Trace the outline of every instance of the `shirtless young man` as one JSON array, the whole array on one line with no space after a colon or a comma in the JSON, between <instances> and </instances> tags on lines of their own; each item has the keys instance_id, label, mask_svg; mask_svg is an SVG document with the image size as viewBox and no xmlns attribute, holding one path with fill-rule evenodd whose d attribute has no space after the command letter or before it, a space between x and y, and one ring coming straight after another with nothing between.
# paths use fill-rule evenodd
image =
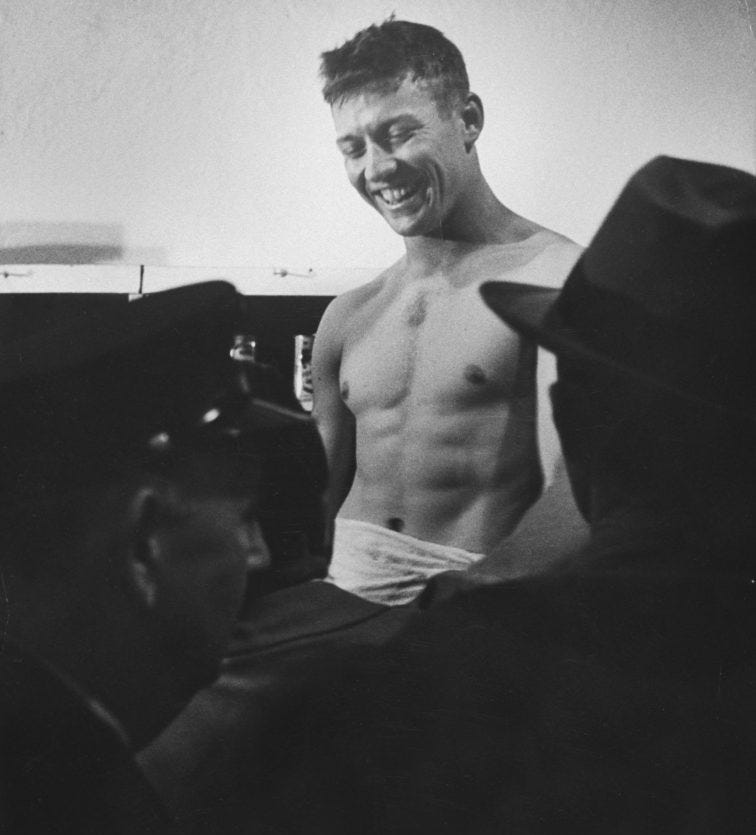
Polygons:
<instances>
[{"instance_id":1,"label":"shirtless young man","mask_svg":"<svg viewBox=\"0 0 756 835\"><path fill-rule=\"evenodd\" d=\"M321 56L325 99L331 106L338 143L351 184L405 241L406 254L375 280L335 298L323 316L314 347L314 411L331 464L336 535L330 578L338 585L377 602L400 604L415 598L433 573L471 565L509 534L541 491L543 480L537 437L536 349L502 326L478 294L480 283L493 279L559 287L581 251L575 243L514 213L497 199L481 172L476 147L484 122L481 99L470 91L464 62L457 48L432 27L391 19L361 32L341 47Z\"/></svg>"}]
</instances>

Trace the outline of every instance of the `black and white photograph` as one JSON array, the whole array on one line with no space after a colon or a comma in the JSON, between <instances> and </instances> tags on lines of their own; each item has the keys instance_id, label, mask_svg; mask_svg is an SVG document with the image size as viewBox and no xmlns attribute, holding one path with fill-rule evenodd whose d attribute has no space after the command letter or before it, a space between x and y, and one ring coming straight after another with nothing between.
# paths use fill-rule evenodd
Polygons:
<instances>
[{"instance_id":1,"label":"black and white photograph","mask_svg":"<svg viewBox=\"0 0 756 835\"><path fill-rule=\"evenodd\" d=\"M0 0L0 832L10 835L558 835L721 835L756 832L756 87L755 0L216 0Z\"/></svg>"}]
</instances>

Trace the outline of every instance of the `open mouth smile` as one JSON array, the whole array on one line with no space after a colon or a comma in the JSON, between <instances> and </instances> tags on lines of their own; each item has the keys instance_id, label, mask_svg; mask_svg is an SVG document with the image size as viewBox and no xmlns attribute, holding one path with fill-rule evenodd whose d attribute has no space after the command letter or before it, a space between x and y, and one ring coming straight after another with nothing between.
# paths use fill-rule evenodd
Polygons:
<instances>
[{"instance_id":1,"label":"open mouth smile","mask_svg":"<svg viewBox=\"0 0 756 835\"><path fill-rule=\"evenodd\" d=\"M373 194L379 198L382 203L390 209L400 208L409 202L421 192L423 188L423 183L419 181L413 184L380 189Z\"/></svg>"}]
</instances>

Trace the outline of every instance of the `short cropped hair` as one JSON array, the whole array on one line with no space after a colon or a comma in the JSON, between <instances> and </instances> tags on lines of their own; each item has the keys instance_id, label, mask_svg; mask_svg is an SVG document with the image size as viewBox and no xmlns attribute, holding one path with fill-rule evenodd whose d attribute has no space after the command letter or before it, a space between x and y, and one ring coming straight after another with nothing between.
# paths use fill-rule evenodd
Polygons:
<instances>
[{"instance_id":1,"label":"short cropped hair","mask_svg":"<svg viewBox=\"0 0 756 835\"><path fill-rule=\"evenodd\" d=\"M450 108L464 100L469 92L469 81L464 61L459 49L438 30L428 25L394 19L392 16L380 24L371 25L334 50L321 53L320 76L324 80L323 97L328 104L338 103L363 90L385 88L396 90L406 78L431 84L439 106Z\"/></svg>"}]
</instances>

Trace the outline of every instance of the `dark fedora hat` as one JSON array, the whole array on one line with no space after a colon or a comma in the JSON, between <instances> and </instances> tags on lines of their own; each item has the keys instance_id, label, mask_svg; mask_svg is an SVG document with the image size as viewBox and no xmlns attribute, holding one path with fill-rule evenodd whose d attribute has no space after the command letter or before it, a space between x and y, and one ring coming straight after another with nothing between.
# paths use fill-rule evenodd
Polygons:
<instances>
[{"instance_id":1,"label":"dark fedora hat","mask_svg":"<svg viewBox=\"0 0 756 835\"><path fill-rule=\"evenodd\" d=\"M506 282L486 282L480 288L485 302L511 327L562 357L590 366L598 372L610 371L660 391L718 409L756 419L756 176L720 165L660 156L641 168L628 182L560 290Z\"/></svg>"},{"instance_id":2,"label":"dark fedora hat","mask_svg":"<svg viewBox=\"0 0 756 835\"><path fill-rule=\"evenodd\" d=\"M239 332L243 315L243 299L229 283L214 281L151 294L117 309L60 322L56 328L4 346L0 359L0 498L28 494L54 493L130 462L168 457L180 450L226 444L226 438L242 439L283 426L298 426L310 419L283 404L269 401L259 384L229 355L235 333Z\"/></svg>"}]
</instances>

